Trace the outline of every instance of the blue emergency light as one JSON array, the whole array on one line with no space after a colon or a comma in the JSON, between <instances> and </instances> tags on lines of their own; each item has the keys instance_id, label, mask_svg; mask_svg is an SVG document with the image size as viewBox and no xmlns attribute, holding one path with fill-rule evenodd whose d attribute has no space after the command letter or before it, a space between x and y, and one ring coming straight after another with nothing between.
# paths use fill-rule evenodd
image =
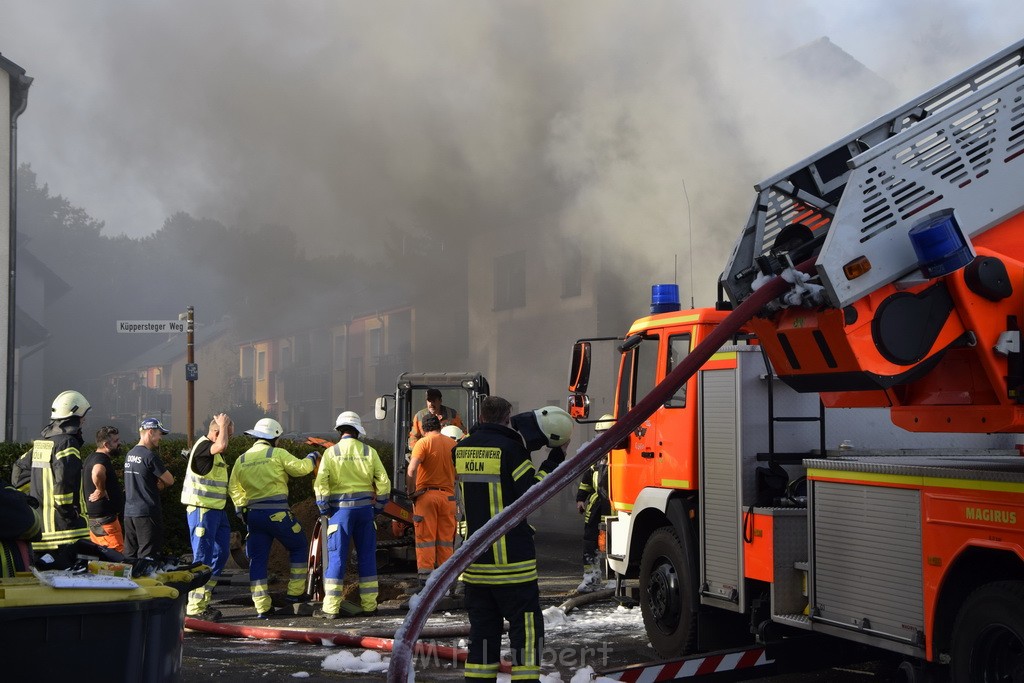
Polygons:
<instances>
[{"instance_id":1,"label":"blue emergency light","mask_svg":"<svg viewBox=\"0 0 1024 683\"><path fill-rule=\"evenodd\" d=\"M918 264L923 274L929 278L941 277L962 268L971 262L975 255L971 246L963 234L951 208L927 215L911 228L908 233L918 260Z\"/></svg>"},{"instance_id":2,"label":"blue emergency light","mask_svg":"<svg viewBox=\"0 0 1024 683\"><path fill-rule=\"evenodd\" d=\"M681 307L680 301L679 288L678 284L656 284L652 286L651 301L651 314L655 314L667 312L679 311Z\"/></svg>"}]
</instances>

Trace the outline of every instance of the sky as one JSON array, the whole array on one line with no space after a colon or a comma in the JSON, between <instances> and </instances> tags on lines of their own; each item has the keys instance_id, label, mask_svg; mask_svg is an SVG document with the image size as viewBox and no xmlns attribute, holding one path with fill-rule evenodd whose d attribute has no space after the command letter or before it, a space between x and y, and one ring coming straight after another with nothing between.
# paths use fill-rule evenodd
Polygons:
<instances>
[{"instance_id":1,"label":"sky","mask_svg":"<svg viewBox=\"0 0 1024 683\"><path fill-rule=\"evenodd\" d=\"M40 180L105 224L104 235L147 236L178 210L238 227L288 226L309 255L351 249L373 255L382 229L460 242L477 231L527 225L605 240L642 253L651 251L640 237L678 242L649 258L662 278L692 264L708 291L749 211L753 184L1024 36L1024 13L1010 0L657 1L599 0L509 1L179 0L0 0L0 52L35 78L19 126L19 161L30 164ZM796 78L779 64L790 51L825 37L892 86L895 100L868 97L840 77Z\"/></svg>"}]
</instances>

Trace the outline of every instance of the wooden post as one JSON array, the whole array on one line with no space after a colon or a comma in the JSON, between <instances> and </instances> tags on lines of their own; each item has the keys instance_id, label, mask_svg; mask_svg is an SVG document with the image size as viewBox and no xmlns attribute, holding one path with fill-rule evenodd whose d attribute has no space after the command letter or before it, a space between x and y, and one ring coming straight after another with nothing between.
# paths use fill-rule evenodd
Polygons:
<instances>
[{"instance_id":1,"label":"wooden post","mask_svg":"<svg viewBox=\"0 0 1024 683\"><path fill-rule=\"evenodd\" d=\"M187 392L187 442L190 449L193 445L194 429L194 385L197 375L194 359L194 306L188 306L186 314L187 326L187 361L186 370Z\"/></svg>"}]
</instances>

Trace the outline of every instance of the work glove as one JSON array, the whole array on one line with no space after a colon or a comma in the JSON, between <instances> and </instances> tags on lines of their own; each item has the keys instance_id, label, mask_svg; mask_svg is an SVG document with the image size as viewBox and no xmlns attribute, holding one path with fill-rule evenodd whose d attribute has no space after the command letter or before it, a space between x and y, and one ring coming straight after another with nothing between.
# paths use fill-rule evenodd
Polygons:
<instances>
[{"instance_id":1,"label":"work glove","mask_svg":"<svg viewBox=\"0 0 1024 683\"><path fill-rule=\"evenodd\" d=\"M330 515L330 510L329 505L325 502L316 504L321 515Z\"/></svg>"},{"instance_id":2,"label":"work glove","mask_svg":"<svg viewBox=\"0 0 1024 683\"><path fill-rule=\"evenodd\" d=\"M312 451L305 457L312 459L315 466L319 461L322 456L321 452L316 451Z\"/></svg>"},{"instance_id":3,"label":"work glove","mask_svg":"<svg viewBox=\"0 0 1024 683\"><path fill-rule=\"evenodd\" d=\"M236 515L247 527L247 509L243 508L239 508L241 509L236 509Z\"/></svg>"}]
</instances>

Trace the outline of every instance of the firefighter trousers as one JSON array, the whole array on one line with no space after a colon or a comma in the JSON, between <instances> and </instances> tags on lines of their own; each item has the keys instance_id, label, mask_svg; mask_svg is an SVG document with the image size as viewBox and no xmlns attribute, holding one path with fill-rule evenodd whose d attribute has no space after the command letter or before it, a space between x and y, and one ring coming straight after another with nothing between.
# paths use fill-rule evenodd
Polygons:
<instances>
[{"instance_id":1,"label":"firefighter trousers","mask_svg":"<svg viewBox=\"0 0 1024 683\"><path fill-rule=\"evenodd\" d=\"M187 519L194 562L198 562L210 567L213 575L205 585L189 593L187 608L187 613L191 615L201 613L208 607L214 589L230 555L230 522L224 509L214 509L192 506L187 506Z\"/></svg>"},{"instance_id":2,"label":"firefighter trousers","mask_svg":"<svg viewBox=\"0 0 1024 683\"><path fill-rule=\"evenodd\" d=\"M426 579L434 568L438 567L453 554L456 525L455 517L456 509L454 492L430 489L418 496L414 504L414 516L415 540L417 567L420 578Z\"/></svg>"},{"instance_id":3,"label":"firefighter trousers","mask_svg":"<svg viewBox=\"0 0 1024 683\"><path fill-rule=\"evenodd\" d=\"M544 631L543 617L540 606L538 581L534 580L525 583L501 585L465 583L465 602L470 622L470 635L464 680L476 683L496 680L499 669L503 621L508 620L512 662L512 681L539 681Z\"/></svg>"},{"instance_id":4,"label":"firefighter trousers","mask_svg":"<svg viewBox=\"0 0 1024 683\"><path fill-rule=\"evenodd\" d=\"M371 505L335 509L331 512L327 530L327 561L323 577L324 589L323 611L329 613L339 613L342 600L343 584L350 542L354 543L358 559L359 593L361 609L366 612L372 612L377 608L378 586L376 560L376 530L374 522L375 510Z\"/></svg>"},{"instance_id":5,"label":"firefighter trousers","mask_svg":"<svg viewBox=\"0 0 1024 683\"><path fill-rule=\"evenodd\" d=\"M269 552L275 538L285 547L289 555L290 571L287 594L291 596L300 596L304 589L308 556L308 542L301 526L288 510L250 509L247 513L248 536L246 540L246 552L250 562L249 574L252 599L258 613L265 613L271 611L272 602L267 584Z\"/></svg>"},{"instance_id":6,"label":"firefighter trousers","mask_svg":"<svg viewBox=\"0 0 1024 683\"><path fill-rule=\"evenodd\" d=\"M600 524L604 518L610 514L610 505L607 499L599 499L594 504L588 507L585 517L583 536L583 556L585 564L592 562L599 552L599 542Z\"/></svg>"}]
</instances>

